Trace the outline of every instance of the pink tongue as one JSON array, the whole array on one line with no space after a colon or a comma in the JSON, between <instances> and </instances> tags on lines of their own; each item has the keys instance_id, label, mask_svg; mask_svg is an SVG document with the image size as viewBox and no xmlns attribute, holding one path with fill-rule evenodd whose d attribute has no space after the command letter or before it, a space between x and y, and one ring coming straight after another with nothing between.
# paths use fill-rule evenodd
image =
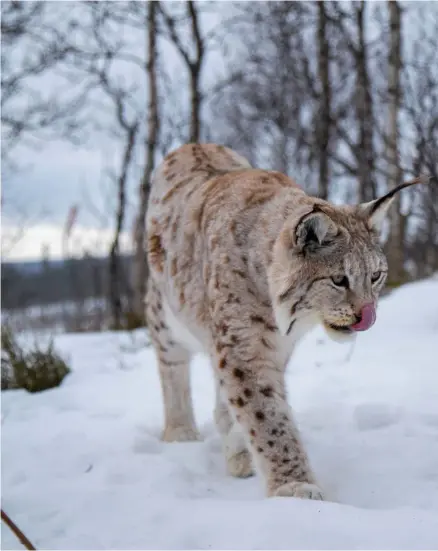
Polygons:
<instances>
[{"instance_id":1,"label":"pink tongue","mask_svg":"<svg viewBox=\"0 0 438 551\"><path fill-rule=\"evenodd\" d=\"M350 329L357 331L364 331L369 329L373 325L376 320L376 316L375 307L373 303L369 303L364 306L361 311L361 320L357 323L351 326L350 325Z\"/></svg>"}]
</instances>

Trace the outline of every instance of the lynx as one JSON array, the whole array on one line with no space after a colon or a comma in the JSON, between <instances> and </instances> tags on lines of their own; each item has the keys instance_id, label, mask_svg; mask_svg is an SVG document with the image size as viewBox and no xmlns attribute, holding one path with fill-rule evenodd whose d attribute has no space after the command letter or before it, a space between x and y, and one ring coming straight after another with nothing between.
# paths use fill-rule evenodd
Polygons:
<instances>
[{"instance_id":1,"label":"lynx","mask_svg":"<svg viewBox=\"0 0 438 551\"><path fill-rule=\"evenodd\" d=\"M356 206L338 206L308 195L287 176L275 171L255 169L243 157L223 146L211 144L187 144L169 154L155 172L152 183L147 218L149 277L146 304L148 325L158 360L165 413L164 441L191 441L200 438L194 419L189 380L189 364L192 353L203 352L211 358L216 386L215 422L221 437L228 473L237 477L248 477L256 470L263 481L268 496L291 496L321 500L325 497L313 473L288 404L284 375L285 369L294 347L303 335L319 322L335 340L353 339L357 332L369 329L376 319L376 301L386 279L387 264L379 243L379 227L396 192L420 179L402 184L377 200Z\"/></svg>"}]
</instances>

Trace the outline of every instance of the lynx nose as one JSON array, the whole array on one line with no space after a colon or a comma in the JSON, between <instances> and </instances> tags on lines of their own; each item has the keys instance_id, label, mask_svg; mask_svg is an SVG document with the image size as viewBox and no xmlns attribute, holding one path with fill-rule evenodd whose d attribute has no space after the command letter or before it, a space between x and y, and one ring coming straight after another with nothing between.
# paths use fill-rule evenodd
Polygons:
<instances>
[{"instance_id":1,"label":"lynx nose","mask_svg":"<svg viewBox=\"0 0 438 551\"><path fill-rule=\"evenodd\" d=\"M350 329L357 331L366 331L375 323L376 319L376 314L375 307L374 303L368 303L363 306L358 317L359 317L359 321L351 326L350 325Z\"/></svg>"}]
</instances>

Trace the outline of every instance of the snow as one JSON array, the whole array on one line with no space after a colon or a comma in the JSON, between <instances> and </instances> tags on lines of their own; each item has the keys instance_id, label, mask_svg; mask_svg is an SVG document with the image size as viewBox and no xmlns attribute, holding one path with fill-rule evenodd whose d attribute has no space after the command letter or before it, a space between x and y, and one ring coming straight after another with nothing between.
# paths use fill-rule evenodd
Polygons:
<instances>
[{"instance_id":1,"label":"snow","mask_svg":"<svg viewBox=\"0 0 438 551\"><path fill-rule=\"evenodd\" d=\"M438 279L406 285L381 301L377 322L371 330L360 335L353 348L331 342L319 328L306 337L291 360L287 376L291 402L318 479L328 495L329 502L304 501L291 498L265 499L259 479L237 480L226 475L218 437L212 419L214 389L207 360L200 355L194 359L193 386L197 418L204 440L198 443L165 444L158 439L162 426L162 406L155 356L142 331L132 335L111 333L66 335L55 338L58 348L71 359L73 372L60 388L32 396L22 391L2 392L2 506L39 549L414 549L437 548L438 531ZM2 525L2 549L21 549L13 535Z\"/></svg>"}]
</instances>

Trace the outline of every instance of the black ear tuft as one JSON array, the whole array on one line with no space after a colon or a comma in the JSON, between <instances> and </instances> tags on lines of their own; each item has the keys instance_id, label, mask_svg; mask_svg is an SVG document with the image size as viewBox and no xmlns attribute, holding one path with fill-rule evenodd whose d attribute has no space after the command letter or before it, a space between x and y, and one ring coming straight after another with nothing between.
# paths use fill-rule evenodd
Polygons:
<instances>
[{"instance_id":1,"label":"black ear tuft","mask_svg":"<svg viewBox=\"0 0 438 551\"><path fill-rule=\"evenodd\" d=\"M400 184L381 197L368 203L365 203L358 206L360 215L365 216L369 228L378 231L380 231L382 224L393 201L397 193L403 189L410 186L429 182L430 178L428 176L422 175L410 181Z\"/></svg>"}]
</instances>

